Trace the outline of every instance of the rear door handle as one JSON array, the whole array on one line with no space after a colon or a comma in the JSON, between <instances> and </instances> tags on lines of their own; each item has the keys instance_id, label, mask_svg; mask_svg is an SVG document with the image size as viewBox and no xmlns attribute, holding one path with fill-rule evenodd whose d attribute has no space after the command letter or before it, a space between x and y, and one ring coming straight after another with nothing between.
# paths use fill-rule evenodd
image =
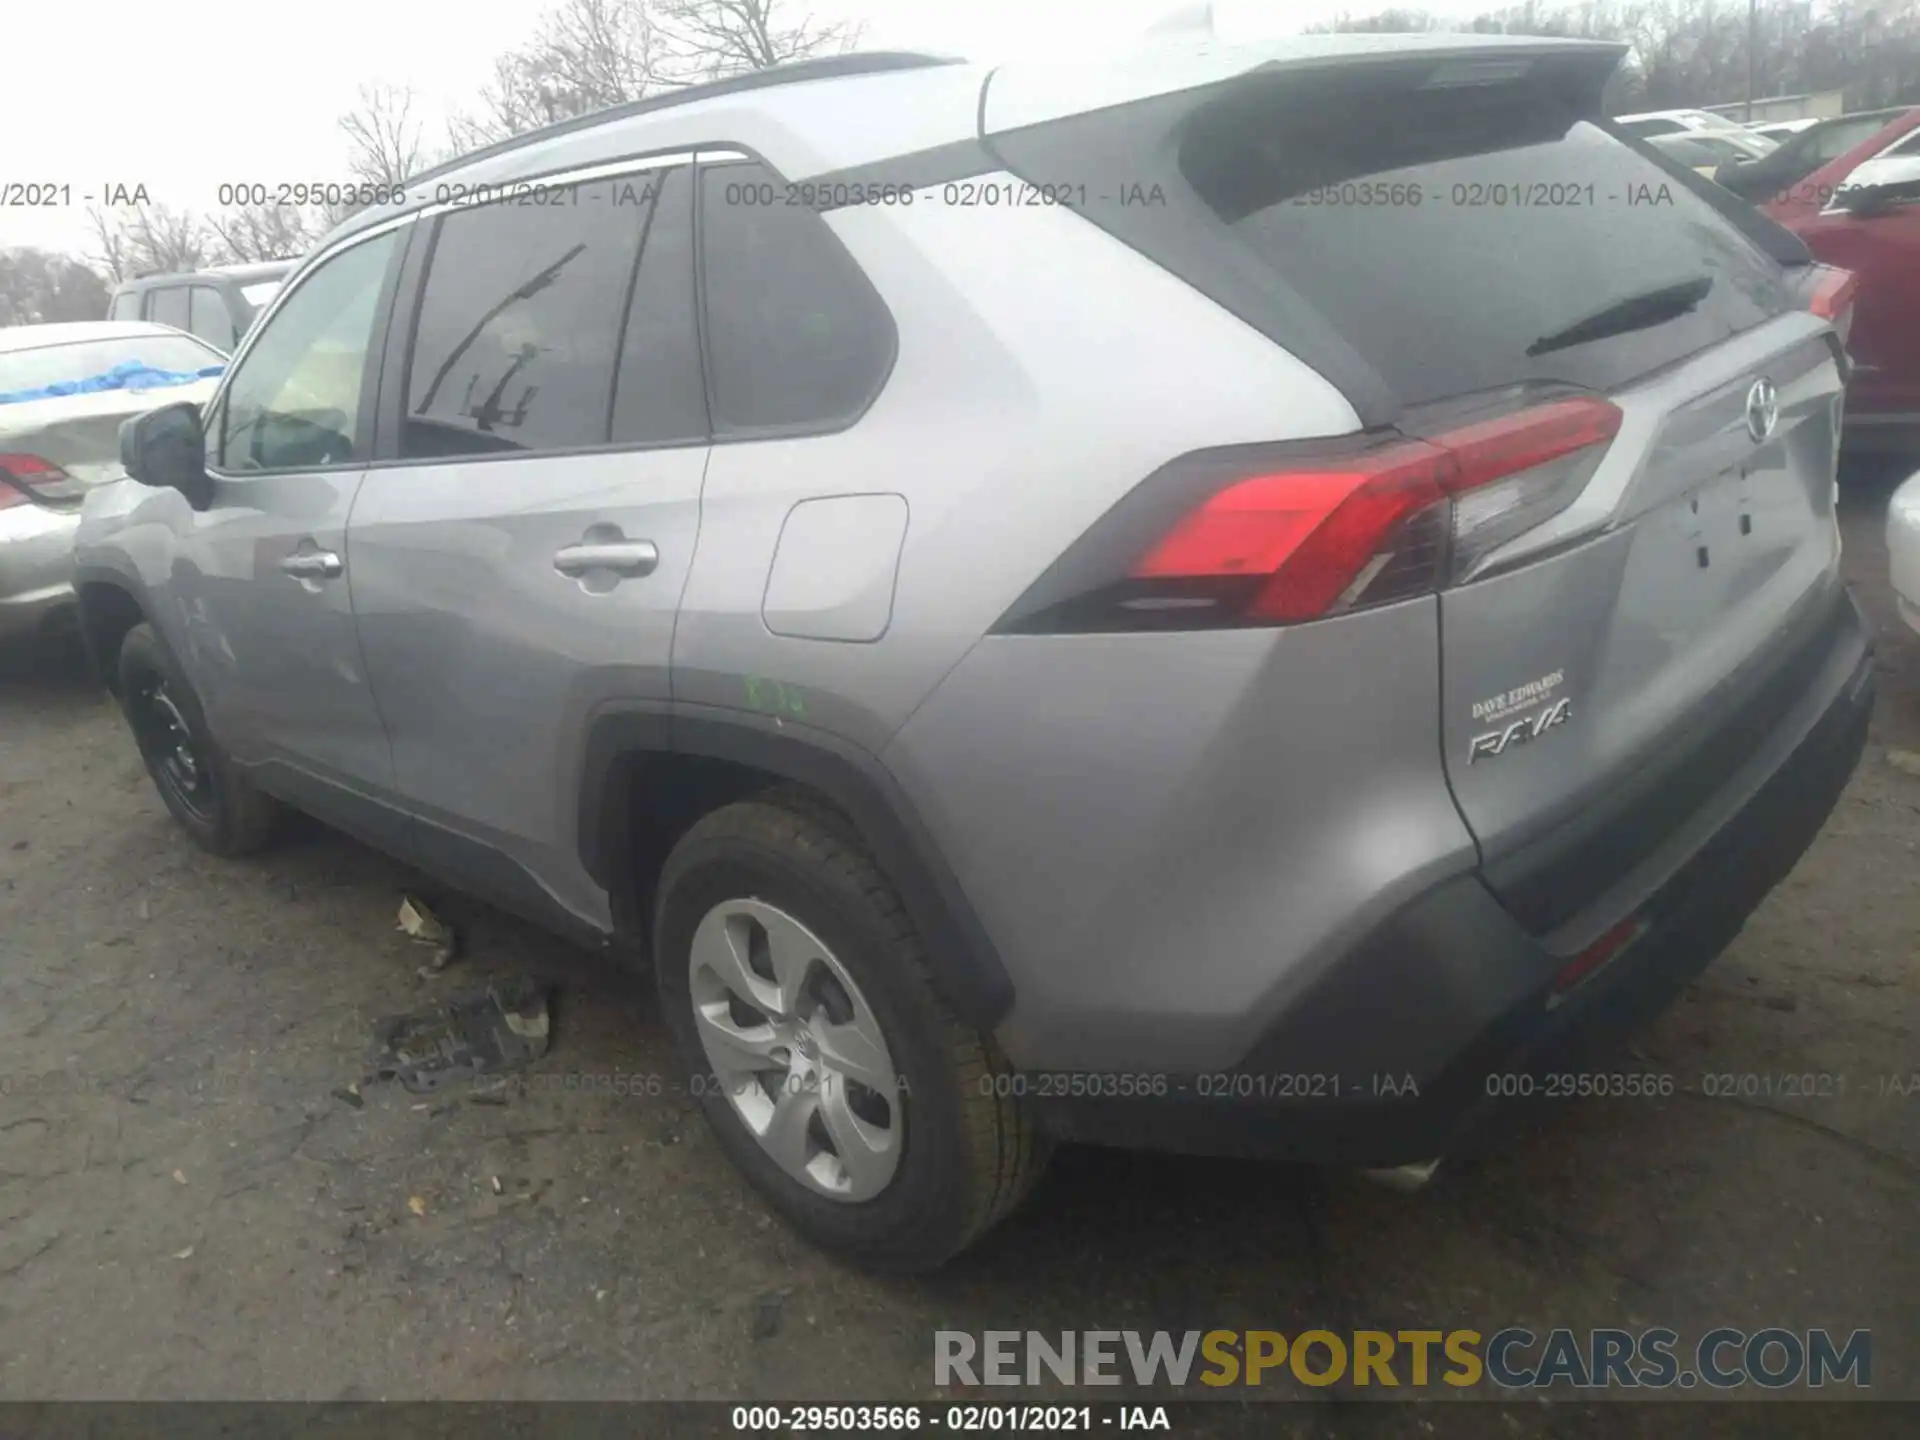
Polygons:
<instances>
[{"instance_id":1,"label":"rear door handle","mask_svg":"<svg viewBox=\"0 0 1920 1440\"><path fill-rule=\"evenodd\" d=\"M565 576L578 577L595 570L608 570L623 576L639 577L650 574L659 564L659 553L654 543L642 539L600 542L583 542L564 547L555 554L553 563L556 570Z\"/></svg>"},{"instance_id":2,"label":"rear door handle","mask_svg":"<svg viewBox=\"0 0 1920 1440\"><path fill-rule=\"evenodd\" d=\"M278 563L281 570L288 575L301 579L334 578L343 572L343 564L338 554L326 551L300 551L282 558Z\"/></svg>"}]
</instances>

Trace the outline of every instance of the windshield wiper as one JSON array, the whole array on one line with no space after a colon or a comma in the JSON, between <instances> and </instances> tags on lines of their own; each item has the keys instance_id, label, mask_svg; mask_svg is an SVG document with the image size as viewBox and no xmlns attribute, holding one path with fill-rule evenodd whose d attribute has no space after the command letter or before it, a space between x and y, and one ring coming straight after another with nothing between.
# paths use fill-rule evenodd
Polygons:
<instances>
[{"instance_id":1,"label":"windshield wiper","mask_svg":"<svg viewBox=\"0 0 1920 1440\"><path fill-rule=\"evenodd\" d=\"M1530 357L1657 325L1693 310L1708 295L1714 283L1711 277L1701 276L1626 297L1530 344L1525 353Z\"/></svg>"}]
</instances>

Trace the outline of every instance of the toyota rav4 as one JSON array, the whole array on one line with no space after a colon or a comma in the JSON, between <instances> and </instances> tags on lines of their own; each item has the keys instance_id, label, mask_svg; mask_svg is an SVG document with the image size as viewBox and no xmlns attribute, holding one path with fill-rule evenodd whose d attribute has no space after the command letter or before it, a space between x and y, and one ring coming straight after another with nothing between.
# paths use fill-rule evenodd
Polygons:
<instances>
[{"instance_id":1,"label":"toyota rav4","mask_svg":"<svg viewBox=\"0 0 1920 1440\"><path fill-rule=\"evenodd\" d=\"M572 120L471 155L341 225L291 275L204 406L173 405L127 424L124 480L89 494L77 551L84 630L167 806L195 841L223 856L255 849L289 805L590 944L647 959L704 1112L746 1178L814 1241L881 1267L938 1264L1010 1211L1061 1138L1422 1173L1501 1128L1520 1076L1562 1072L1670 998L1715 955L1813 838L1860 753L1874 682L1863 625L1840 579L1834 492L1848 286L1788 233L1602 118L1616 45L1477 36L1314 36L1251 48L1167 43L1103 65L997 67L893 53L810 61Z\"/></svg>"}]
</instances>

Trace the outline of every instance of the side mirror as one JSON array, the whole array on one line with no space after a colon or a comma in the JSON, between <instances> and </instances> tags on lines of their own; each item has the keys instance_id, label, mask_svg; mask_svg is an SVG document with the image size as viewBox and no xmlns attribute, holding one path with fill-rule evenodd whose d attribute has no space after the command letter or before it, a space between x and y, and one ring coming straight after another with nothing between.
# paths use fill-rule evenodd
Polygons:
<instances>
[{"instance_id":1,"label":"side mirror","mask_svg":"<svg viewBox=\"0 0 1920 1440\"><path fill-rule=\"evenodd\" d=\"M176 402L134 417L122 423L120 434L121 463L127 474L142 485L179 490L195 510L207 510L213 498L213 483L205 468L204 435L198 406L190 402Z\"/></svg>"}]
</instances>

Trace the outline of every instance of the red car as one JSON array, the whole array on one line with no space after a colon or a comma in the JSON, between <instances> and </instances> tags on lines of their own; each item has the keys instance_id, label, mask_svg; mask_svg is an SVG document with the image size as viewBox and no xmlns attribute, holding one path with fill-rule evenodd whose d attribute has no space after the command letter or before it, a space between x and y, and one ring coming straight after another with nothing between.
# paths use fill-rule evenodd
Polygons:
<instances>
[{"instance_id":1,"label":"red car","mask_svg":"<svg viewBox=\"0 0 1920 1440\"><path fill-rule=\"evenodd\" d=\"M1903 111L1867 139L1766 199L1760 208L1798 234L1822 263L1850 270L1857 280L1848 348L1856 367L1848 385L1846 419L1848 446L1869 449L1906 449L1920 445L1920 106Z\"/></svg>"}]
</instances>

